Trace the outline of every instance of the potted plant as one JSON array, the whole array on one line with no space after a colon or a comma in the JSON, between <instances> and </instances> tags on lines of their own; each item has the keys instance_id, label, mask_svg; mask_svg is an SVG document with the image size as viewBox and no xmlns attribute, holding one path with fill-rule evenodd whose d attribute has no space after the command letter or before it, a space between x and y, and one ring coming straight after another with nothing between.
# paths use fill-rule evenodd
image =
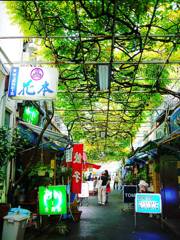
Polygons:
<instances>
[{"instance_id":1,"label":"potted plant","mask_svg":"<svg viewBox=\"0 0 180 240\"><path fill-rule=\"evenodd\" d=\"M58 166L60 167L57 167L56 171L56 175L58 179L59 179L61 184L66 184L68 183L68 179L72 176L72 168L62 166Z\"/></svg>"},{"instance_id":2,"label":"potted plant","mask_svg":"<svg viewBox=\"0 0 180 240\"><path fill-rule=\"evenodd\" d=\"M74 200L73 204L72 202L70 206L72 215L74 222L79 222L80 220L80 216L81 218L82 210L81 212L78 208L79 204L78 204L77 200Z\"/></svg>"},{"instance_id":3,"label":"potted plant","mask_svg":"<svg viewBox=\"0 0 180 240\"><path fill-rule=\"evenodd\" d=\"M29 176L46 176L47 173L49 176L49 177L53 177L53 171L49 166L44 164L45 163L40 162L39 161L36 165L32 166L31 170L29 174Z\"/></svg>"},{"instance_id":4,"label":"potted plant","mask_svg":"<svg viewBox=\"0 0 180 240\"><path fill-rule=\"evenodd\" d=\"M62 235L64 235L68 234L70 230L69 226L65 223L63 222L61 222L57 224L55 228L57 230L55 231Z\"/></svg>"},{"instance_id":5,"label":"potted plant","mask_svg":"<svg viewBox=\"0 0 180 240\"><path fill-rule=\"evenodd\" d=\"M133 184L133 183L135 176L133 176L133 174L130 170L125 177L124 181L126 185L127 184L128 185Z\"/></svg>"},{"instance_id":6,"label":"potted plant","mask_svg":"<svg viewBox=\"0 0 180 240\"><path fill-rule=\"evenodd\" d=\"M11 166L11 161L16 159L17 158L20 151L26 148L28 144L26 140L22 138L20 134L18 129L8 129L5 127L0 127L0 201L1 203L5 203L9 200L7 198L8 192L8 188L7 188L10 184L10 177L6 174L11 174L8 170L8 165Z\"/></svg>"}]
</instances>

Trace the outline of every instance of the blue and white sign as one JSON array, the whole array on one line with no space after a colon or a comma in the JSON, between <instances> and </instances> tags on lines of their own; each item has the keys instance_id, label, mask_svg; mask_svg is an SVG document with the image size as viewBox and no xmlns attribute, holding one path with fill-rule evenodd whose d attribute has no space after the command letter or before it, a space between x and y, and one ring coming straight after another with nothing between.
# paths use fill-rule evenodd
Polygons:
<instances>
[{"instance_id":1,"label":"blue and white sign","mask_svg":"<svg viewBox=\"0 0 180 240\"><path fill-rule=\"evenodd\" d=\"M138 213L144 213L161 214L162 212L162 207L161 196L160 194L142 193L137 193L135 197L135 212Z\"/></svg>"},{"instance_id":2,"label":"blue and white sign","mask_svg":"<svg viewBox=\"0 0 180 240\"><path fill-rule=\"evenodd\" d=\"M12 67L11 70L10 74L9 83L8 96L14 98L12 99L29 100L30 100L53 99L55 99L57 91L58 79L58 71L56 68L52 68L30 67Z\"/></svg>"},{"instance_id":3,"label":"blue and white sign","mask_svg":"<svg viewBox=\"0 0 180 240\"><path fill-rule=\"evenodd\" d=\"M65 152L65 156L66 162L72 162L72 156L73 148L69 148L71 149L66 149Z\"/></svg>"}]
</instances>

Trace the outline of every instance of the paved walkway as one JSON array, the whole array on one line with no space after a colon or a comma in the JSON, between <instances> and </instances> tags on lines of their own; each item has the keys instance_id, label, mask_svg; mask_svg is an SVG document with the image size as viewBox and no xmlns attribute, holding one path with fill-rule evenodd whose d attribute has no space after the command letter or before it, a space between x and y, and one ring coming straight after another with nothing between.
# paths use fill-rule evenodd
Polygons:
<instances>
[{"instance_id":1,"label":"paved walkway","mask_svg":"<svg viewBox=\"0 0 180 240\"><path fill-rule=\"evenodd\" d=\"M38 235L34 230L33 235L29 236L27 233L24 239L29 240L66 240L83 240L81 239L90 240L114 240L118 239L127 240L178 240L179 238L175 236L170 232L166 229L161 229L160 224L157 220L148 216L138 215L137 218L137 228L135 231L134 224L134 218L133 209L122 203L122 199L118 191L115 191L110 194L109 199L109 204L106 206L97 206L97 197L95 196L89 198L89 205L80 207L82 211L81 221L78 223L71 223L71 230L69 234L65 236L62 236L49 230L45 230Z\"/></svg>"}]
</instances>

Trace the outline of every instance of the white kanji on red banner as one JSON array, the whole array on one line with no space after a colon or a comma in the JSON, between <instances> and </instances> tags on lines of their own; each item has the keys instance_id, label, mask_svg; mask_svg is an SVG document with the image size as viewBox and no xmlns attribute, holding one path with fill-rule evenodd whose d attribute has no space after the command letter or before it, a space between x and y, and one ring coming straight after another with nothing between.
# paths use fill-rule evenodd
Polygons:
<instances>
[{"instance_id":1,"label":"white kanji on red banner","mask_svg":"<svg viewBox=\"0 0 180 240\"><path fill-rule=\"evenodd\" d=\"M77 171L75 171L73 176L75 179L76 183L78 183L81 179L81 173Z\"/></svg>"},{"instance_id":2,"label":"white kanji on red banner","mask_svg":"<svg viewBox=\"0 0 180 240\"><path fill-rule=\"evenodd\" d=\"M80 153L76 152L75 155L74 163L78 163L81 164L82 162L82 155Z\"/></svg>"},{"instance_id":3,"label":"white kanji on red banner","mask_svg":"<svg viewBox=\"0 0 180 240\"><path fill-rule=\"evenodd\" d=\"M73 148L72 161L72 192L75 193L81 193L82 177L82 160L83 148L83 144L74 144Z\"/></svg>"}]
</instances>

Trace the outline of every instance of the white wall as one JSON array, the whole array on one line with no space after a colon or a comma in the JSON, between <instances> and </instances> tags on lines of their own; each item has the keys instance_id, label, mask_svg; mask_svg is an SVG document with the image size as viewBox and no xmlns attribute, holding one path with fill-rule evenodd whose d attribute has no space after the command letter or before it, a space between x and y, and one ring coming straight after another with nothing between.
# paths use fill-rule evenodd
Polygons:
<instances>
[{"instance_id":1,"label":"white wall","mask_svg":"<svg viewBox=\"0 0 180 240\"><path fill-rule=\"evenodd\" d=\"M7 93L4 89L5 85L5 76L9 75L10 68L12 65L8 62L8 58L12 64L15 62L20 62L21 60L22 54L23 40L21 39L1 39L1 37L17 36L21 36L22 35L19 30L17 26L13 25L9 18L9 17L6 13L5 3L1 1L0 2L0 56L0 127L4 125L5 115L5 111L7 111L11 114L10 117L10 122L9 127L13 129L15 127L16 113L16 101L9 98L8 99ZM10 163L8 163L6 175L8 181L4 182L4 187L3 192L1 195L1 200L2 202L6 202L6 192L8 188L10 175Z\"/></svg>"},{"instance_id":2,"label":"white wall","mask_svg":"<svg viewBox=\"0 0 180 240\"><path fill-rule=\"evenodd\" d=\"M0 25L0 59L3 65L3 68L6 68L7 72L6 75L7 75L9 71L11 66L10 64L6 64L7 62L7 58L6 60L5 55L7 56L9 60L13 63L22 61L21 60L22 54L23 40L21 39L1 39L1 37L22 36L22 34L19 29L17 25L13 24L12 21L7 13L7 9L6 8L5 3L0 1L0 14L1 18ZM0 125L2 125L4 121L4 116L5 110L8 110L11 114L10 127L13 127L15 123L16 107L16 101L10 99L6 96L7 97L3 97L3 99L0 103L1 116L0 117ZM0 96L1 98L4 94L4 77L6 76L1 73L0 76Z\"/></svg>"},{"instance_id":3,"label":"white wall","mask_svg":"<svg viewBox=\"0 0 180 240\"><path fill-rule=\"evenodd\" d=\"M0 1L0 14L1 18L0 23L0 37L23 36L18 27L18 26L13 24L12 21L8 15L7 12L5 5L5 3ZM10 60L12 62L17 62L21 61L22 51L23 42L22 39L0 39L0 46L3 50ZM0 58L4 63L7 62L4 57L0 53ZM9 67L9 65L6 65L6 67Z\"/></svg>"}]
</instances>

